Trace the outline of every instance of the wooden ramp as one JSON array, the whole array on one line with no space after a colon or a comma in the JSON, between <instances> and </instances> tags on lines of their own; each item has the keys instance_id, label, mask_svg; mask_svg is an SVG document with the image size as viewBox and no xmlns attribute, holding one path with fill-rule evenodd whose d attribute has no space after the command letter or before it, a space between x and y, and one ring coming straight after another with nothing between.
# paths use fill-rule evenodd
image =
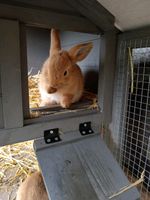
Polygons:
<instances>
[{"instance_id":1,"label":"wooden ramp","mask_svg":"<svg viewBox=\"0 0 150 200\"><path fill-rule=\"evenodd\" d=\"M73 133L66 133L61 136L61 141L53 144L45 144L43 139L36 140L34 144L35 149L36 153L42 172L48 193L49 193L49 199L54 200L110 200L108 199L117 200L136 200L140 199L137 189L133 188L129 190L114 198L109 198L114 194L119 191L121 187L127 186L129 183L123 172L115 160L103 141L98 134L93 134L86 136L81 136L80 133L75 132Z\"/></svg>"}]
</instances>

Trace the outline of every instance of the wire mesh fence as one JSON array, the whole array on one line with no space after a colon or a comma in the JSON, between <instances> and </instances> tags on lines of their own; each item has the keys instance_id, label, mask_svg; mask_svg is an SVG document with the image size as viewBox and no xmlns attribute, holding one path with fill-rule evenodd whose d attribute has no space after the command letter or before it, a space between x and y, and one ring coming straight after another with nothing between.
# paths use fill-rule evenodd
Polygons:
<instances>
[{"instance_id":1,"label":"wire mesh fence","mask_svg":"<svg viewBox=\"0 0 150 200\"><path fill-rule=\"evenodd\" d=\"M146 200L150 199L150 40L149 36L144 38L130 39L124 39L119 41L118 55L116 76L115 85L114 95L113 110L113 123L112 134L113 140L118 148L112 150L115 156L124 170L130 181L133 182L141 177L142 172L144 172L144 180L142 184L138 188L141 194L141 199Z\"/></svg>"}]
</instances>

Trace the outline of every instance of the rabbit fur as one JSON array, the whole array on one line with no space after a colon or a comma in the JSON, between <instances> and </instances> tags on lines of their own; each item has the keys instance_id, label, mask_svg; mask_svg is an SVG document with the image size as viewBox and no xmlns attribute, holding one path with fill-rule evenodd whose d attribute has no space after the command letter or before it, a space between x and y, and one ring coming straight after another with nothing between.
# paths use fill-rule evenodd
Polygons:
<instances>
[{"instance_id":1,"label":"rabbit fur","mask_svg":"<svg viewBox=\"0 0 150 200\"><path fill-rule=\"evenodd\" d=\"M77 62L82 60L88 55L91 50L93 46L91 42L89 43L80 44L73 47L69 50L68 51L62 50L61 49L59 34L59 30L52 29L51 32L51 45L50 49L49 56L45 62L44 63L42 67L39 84L39 88L41 96L41 105L39 106L49 106L53 104L59 104L64 108L69 108L72 103L79 101L83 93L84 87L84 80L80 67L76 64Z\"/></svg>"},{"instance_id":2,"label":"rabbit fur","mask_svg":"<svg viewBox=\"0 0 150 200\"><path fill-rule=\"evenodd\" d=\"M41 173L41 172L38 171L32 174L32 175L27 177L26 179L20 186L17 193L17 197L16 200L49 200L48 197L46 190Z\"/></svg>"}]
</instances>

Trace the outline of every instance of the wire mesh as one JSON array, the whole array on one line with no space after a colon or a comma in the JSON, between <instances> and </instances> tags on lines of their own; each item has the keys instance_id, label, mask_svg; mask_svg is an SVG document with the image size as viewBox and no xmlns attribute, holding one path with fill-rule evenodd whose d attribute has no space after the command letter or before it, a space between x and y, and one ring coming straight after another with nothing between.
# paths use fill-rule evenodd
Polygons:
<instances>
[{"instance_id":1,"label":"wire mesh","mask_svg":"<svg viewBox=\"0 0 150 200\"><path fill-rule=\"evenodd\" d=\"M133 182L140 177L142 172L144 171L144 181L138 188L141 193L141 199L146 200L150 199L150 38L146 38L138 39L126 39L120 41L118 51L117 69L116 76L114 93L113 112L113 121L112 136L115 143L118 148L113 152L131 182ZM130 48L132 57L133 66L133 75L132 73L129 57L128 49ZM132 81L132 74L134 79Z\"/></svg>"}]
</instances>

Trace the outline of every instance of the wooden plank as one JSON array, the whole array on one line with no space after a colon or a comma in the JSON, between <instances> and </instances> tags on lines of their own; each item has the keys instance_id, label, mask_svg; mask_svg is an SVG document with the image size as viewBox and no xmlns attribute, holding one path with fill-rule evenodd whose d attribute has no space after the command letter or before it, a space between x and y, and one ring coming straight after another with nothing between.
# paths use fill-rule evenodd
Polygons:
<instances>
[{"instance_id":1,"label":"wooden plank","mask_svg":"<svg viewBox=\"0 0 150 200\"><path fill-rule=\"evenodd\" d=\"M24 122L25 125L32 124L39 123L47 121L56 120L62 119L62 120L66 118L70 118L76 116L80 116L94 114L100 112L100 109L93 109L89 107L90 108L81 108L77 110L68 110L66 109L63 111L56 112L53 114L46 115L46 112L45 114L38 117L34 117L34 114L32 119L32 116L30 119L26 119Z\"/></svg>"},{"instance_id":2,"label":"wooden plank","mask_svg":"<svg viewBox=\"0 0 150 200\"><path fill-rule=\"evenodd\" d=\"M113 194L117 192L121 188L130 184L127 178L119 165L113 157L112 155L99 135L94 135L96 136L89 138L91 139L82 140L76 143L75 146L76 151L82 163L85 167L87 169L87 173L93 183L92 185L96 188L101 187L102 190L107 197L109 197ZM136 188L132 188L132 189L112 199L119 200L125 200L129 199L131 200L135 200L139 199L139 195L138 192ZM99 192L98 188L97 190L97 194ZM93 175L93 179L92 181L92 177ZM111 162L111 167L110 165Z\"/></svg>"},{"instance_id":3,"label":"wooden plank","mask_svg":"<svg viewBox=\"0 0 150 200\"><path fill-rule=\"evenodd\" d=\"M2 95L0 91L0 129L3 128L4 124L3 117L3 113L2 100ZM0 89L1 91L1 87Z\"/></svg>"},{"instance_id":4,"label":"wooden plank","mask_svg":"<svg viewBox=\"0 0 150 200\"><path fill-rule=\"evenodd\" d=\"M98 93L99 98L100 106L102 109L104 120L107 124L111 123L112 119L112 109L113 91L114 79L115 75L116 61L116 38L117 36L115 31L108 31L110 32L105 32L105 33L101 38L101 52L100 63L99 81L99 95Z\"/></svg>"},{"instance_id":5,"label":"wooden plank","mask_svg":"<svg viewBox=\"0 0 150 200\"><path fill-rule=\"evenodd\" d=\"M71 5L83 15L86 17L98 27L103 31L114 30L114 25L115 19L113 15L108 11L96 0L75 0L77 1L71 0L64 0L69 4Z\"/></svg>"},{"instance_id":6,"label":"wooden plank","mask_svg":"<svg viewBox=\"0 0 150 200\"><path fill-rule=\"evenodd\" d=\"M136 29L129 31L124 32L119 34L119 38L121 41L126 40L136 39L138 40L140 38L146 38L150 36L150 27L148 26L149 27L145 27Z\"/></svg>"},{"instance_id":7,"label":"wooden plank","mask_svg":"<svg viewBox=\"0 0 150 200\"><path fill-rule=\"evenodd\" d=\"M3 128L4 124L3 117L3 112L2 99L2 94L1 81L1 64L0 66L0 129Z\"/></svg>"},{"instance_id":8,"label":"wooden plank","mask_svg":"<svg viewBox=\"0 0 150 200\"><path fill-rule=\"evenodd\" d=\"M20 48L21 64L21 76L22 90L23 92L22 93L23 109L23 113L24 119L28 118L30 117L29 104L29 97L28 80L28 75L27 58L27 45L26 26L23 24L21 24L20 27Z\"/></svg>"},{"instance_id":9,"label":"wooden plank","mask_svg":"<svg viewBox=\"0 0 150 200\"><path fill-rule=\"evenodd\" d=\"M58 105L56 104L55 106L55 104L48 107L46 106L35 108L37 107L29 109L33 112L33 113L38 111L42 113L41 114L43 113L44 116L44 112L49 112L49 114L53 113L62 112L69 112L74 111L74 112L79 110L82 109L95 109L97 108L93 108L91 107L93 103L94 97L92 101L92 99L88 99L84 98L86 99L81 99L80 101L75 103L71 105L69 109L62 108L58 103Z\"/></svg>"},{"instance_id":10,"label":"wooden plank","mask_svg":"<svg viewBox=\"0 0 150 200\"><path fill-rule=\"evenodd\" d=\"M50 9L56 12L69 14L78 16L81 14L77 11L67 3L63 2L65 1L59 0L41 0L43 1L39 0L2 0L0 1L4 3L5 4L16 5L26 7L39 7L41 9Z\"/></svg>"},{"instance_id":11,"label":"wooden plank","mask_svg":"<svg viewBox=\"0 0 150 200\"><path fill-rule=\"evenodd\" d=\"M41 140L35 142L35 148L37 157L39 162L49 195L50 199L58 199L60 198L64 200L74 199L82 200L86 199L99 200L107 200L113 194L117 192L121 188L128 185L129 183L123 172L118 164L104 143L101 139L99 134L95 134L88 136L82 136L77 132L75 133L69 133L64 136L60 142L50 145L41 146ZM136 188L132 188L132 189L123 193L117 197L112 199L119 200L139 200L139 196L138 192ZM70 139L70 135L74 135L74 139L67 140L69 136Z\"/></svg>"},{"instance_id":12,"label":"wooden plank","mask_svg":"<svg viewBox=\"0 0 150 200\"><path fill-rule=\"evenodd\" d=\"M44 130L52 129L54 128L58 128L60 129L62 133L70 132L71 131L75 131L79 130L79 124L84 122L91 121L92 125L92 127L95 131L99 131L100 130L101 118L100 114L98 112L96 113L84 114L82 113L74 115L74 112L70 118L68 115L64 117L64 115L63 114L61 119L59 115L57 119L57 120L46 118L45 118L43 122L40 118L40 121L33 124L33 121L30 122L23 127L21 128L14 128L10 129L0 130L0 146L19 142L24 141L30 140L43 137L44 133Z\"/></svg>"},{"instance_id":13,"label":"wooden plank","mask_svg":"<svg viewBox=\"0 0 150 200\"><path fill-rule=\"evenodd\" d=\"M47 190L49 195L49 199L53 200L57 199L58 200L64 199L62 200L77 200L75 199L81 200L88 199L97 200L101 199L102 200L107 200L107 199L102 190L99 198L91 182L89 177L87 175L86 170L83 165L81 160L79 158L74 147L74 145L67 143L69 144L59 146L51 148L46 148L42 150L37 150L36 154L41 168L42 169L42 173L45 180ZM47 168L48 170L45 169Z\"/></svg>"},{"instance_id":14,"label":"wooden plank","mask_svg":"<svg viewBox=\"0 0 150 200\"><path fill-rule=\"evenodd\" d=\"M51 200L55 200L55 199L59 200L63 199L64 200L76 200L76 199L80 200L89 199L96 200L100 199L98 198L96 193L86 174L86 172L83 166L82 165L81 161L78 160L78 157L74 150L72 146L68 144L67 146L66 144L65 150L63 147L58 150L62 152L59 155L57 148L51 150L49 155L45 152L47 151L39 152L38 157L45 156L44 160L42 160L43 164L41 162L40 164L47 166L49 170L47 172L43 169L43 175L45 178L47 189L49 192L49 197ZM102 199L107 199L102 192L102 198L99 198ZM49 166L49 160L51 160L52 165Z\"/></svg>"},{"instance_id":15,"label":"wooden plank","mask_svg":"<svg viewBox=\"0 0 150 200\"><path fill-rule=\"evenodd\" d=\"M1 69L2 99L3 107L4 123L4 127L7 128L22 127L23 125L23 121L22 100L21 80L20 59L20 50L19 25L17 21L4 20L0 19L0 39L1 37L0 44L0 63Z\"/></svg>"},{"instance_id":16,"label":"wooden plank","mask_svg":"<svg viewBox=\"0 0 150 200\"><path fill-rule=\"evenodd\" d=\"M32 25L47 28L53 27L61 29L78 31L83 32L99 32L99 31L95 25L90 22L90 21L83 17L74 16L65 14L60 14L53 11L48 10L31 8L27 8L19 6L12 5L0 4L0 17L5 18L16 19L23 22L29 24L27 25Z\"/></svg>"}]
</instances>

